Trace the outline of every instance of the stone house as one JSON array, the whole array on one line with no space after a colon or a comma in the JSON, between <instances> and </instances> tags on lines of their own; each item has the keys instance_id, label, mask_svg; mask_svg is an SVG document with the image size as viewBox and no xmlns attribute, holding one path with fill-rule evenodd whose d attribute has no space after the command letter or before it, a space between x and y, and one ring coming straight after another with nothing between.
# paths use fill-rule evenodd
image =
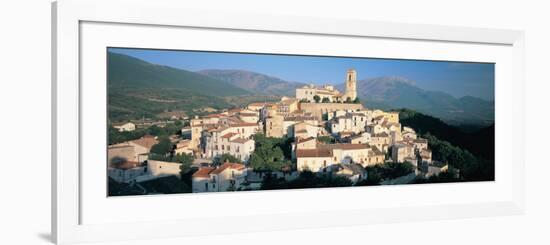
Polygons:
<instances>
[{"instance_id":1,"label":"stone house","mask_svg":"<svg viewBox=\"0 0 550 245\"><path fill-rule=\"evenodd\" d=\"M242 187L241 185L246 182L246 176L247 172L246 168L243 164L233 163L225 163L220 166L216 168L212 167L201 168L196 172L192 176L192 190L194 193L203 192L215 192L232 190L236 190Z\"/></svg>"}]
</instances>

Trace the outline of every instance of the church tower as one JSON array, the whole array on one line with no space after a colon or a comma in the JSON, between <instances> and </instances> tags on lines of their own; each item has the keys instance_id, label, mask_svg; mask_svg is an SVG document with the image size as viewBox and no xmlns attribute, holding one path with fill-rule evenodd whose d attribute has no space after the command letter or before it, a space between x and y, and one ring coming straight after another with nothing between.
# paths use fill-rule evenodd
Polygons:
<instances>
[{"instance_id":1,"label":"church tower","mask_svg":"<svg viewBox=\"0 0 550 245\"><path fill-rule=\"evenodd\" d=\"M346 77L346 89L344 99L345 100L349 99L348 98L352 101L353 101L357 98L356 83L357 72L353 69L349 69L347 72Z\"/></svg>"}]
</instances>

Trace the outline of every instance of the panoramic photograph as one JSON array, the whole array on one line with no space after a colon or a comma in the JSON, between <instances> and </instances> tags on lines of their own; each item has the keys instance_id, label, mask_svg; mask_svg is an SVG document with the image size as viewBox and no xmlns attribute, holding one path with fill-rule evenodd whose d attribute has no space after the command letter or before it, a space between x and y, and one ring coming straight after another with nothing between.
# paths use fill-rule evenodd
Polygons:
<instances>
[{"instance_id":1,"label":"panoramic photograph","mask_svg":"<svg viewBox=\"0 0 550 245\"><path fill-rule=\"evenodd\" d=\"M363 188L370 186L485 181L495 181L495 138L494 134L495 104L495 64L489 63L324 56L123 48L107 48L107 149L106 170L109 196L146 195L340 187Z\"/></svg>"}]
</instances>

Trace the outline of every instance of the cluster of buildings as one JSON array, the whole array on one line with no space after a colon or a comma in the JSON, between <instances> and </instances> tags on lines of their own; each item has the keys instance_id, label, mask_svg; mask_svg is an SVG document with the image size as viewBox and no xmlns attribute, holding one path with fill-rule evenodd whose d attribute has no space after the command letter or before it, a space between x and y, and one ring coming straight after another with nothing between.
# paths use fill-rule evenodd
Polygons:
<instances>
[{"instance_id":1,"label":"cluster of buildings","mask_svg":"<svg viewBox=\"0 0 550 245\"><path fill-rule=\"evenodd\" d=\"M353 103L357 98L355 70L348 70L346 74L345 92L341 93L332 86L328 85L320 87L309 85L296 89L296 98L283 97L279 102L263 102L251 103L245 108L236 108L217 113L191 119L190 126L182 129L182 133L190 133L190 139L178 141L175 150L176 154L189 154L198 159L212 160L227 153L239 159L242 163L224 163L219 166L206 165L197 165L198 170L192 175L192 192L206 192L249 189L253 170L246 165L255 149L254 135L258 133L277 138L294 138L292 145L292 162L296 164L294 172L309 171L317 173L329 173L347 177L354 182L361 181L367 177L365 167L383 163L387 161L401 162L409 162L418 167L430 165L432 161L427 140L417 136L413 129L402 126L399 122L399 113L365 109L361 104ZM140 146L139 141L147 141L149 146L154 143L151 138L147 138L108 147L113 150L113 154L121 154L122 150L114 150L120 147L135 147L128 151L128 161L122 165L123 172L134 168L137 173L127 174L133 176L138 175L140 171L153 173L151 161L147 161L148 166L142 164L147 157L148 150ZM124 181L131 177L113 178ZM121 173L113 171L113 176Z\"/></svg>"},{"instance_id":2,"label":"cluster of buildings","mask_svg":"<svg viewBox=\"0 0 550 245\"><path fill-rule=\"evenodd\" d=\"M147 135L142 138L121 143L108 146L107 152L108 160L108 176L118 183L138 183L158 178L169 176L173 176L180 177L180 164L178 163L153 160L149 159L149 154L152 147L159 142L155 136Z\"/></svg>"}]
</instances>

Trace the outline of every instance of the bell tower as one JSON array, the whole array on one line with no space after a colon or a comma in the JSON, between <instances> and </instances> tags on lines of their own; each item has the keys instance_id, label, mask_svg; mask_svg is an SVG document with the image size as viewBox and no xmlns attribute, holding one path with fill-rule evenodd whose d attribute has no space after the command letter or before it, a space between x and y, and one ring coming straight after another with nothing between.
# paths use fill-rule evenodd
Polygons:
<instances>
[{"instance_id":1,"label":"bell tower","mask_svg":"<svg viewBox=\"0 0 550 245\"><path fill-rule=\"evenodd\" d=\"M343 99L347 100L348 98L352 101L353 101L357 98L356 83L357 72L353 69L349 69L347 72L346 77L346 85L345 98Z\"/></svg>"}]
</instances>

